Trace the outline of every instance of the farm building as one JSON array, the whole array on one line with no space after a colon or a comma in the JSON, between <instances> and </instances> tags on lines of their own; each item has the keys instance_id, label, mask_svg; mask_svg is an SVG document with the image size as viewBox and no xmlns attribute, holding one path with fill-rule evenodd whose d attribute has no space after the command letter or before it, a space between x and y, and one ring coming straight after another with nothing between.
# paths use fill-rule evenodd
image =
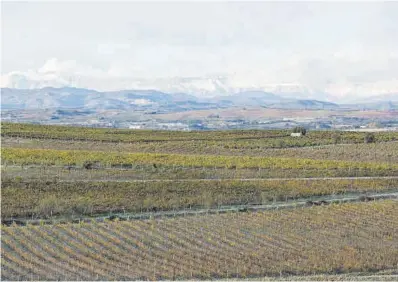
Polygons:
<instances>
[{"instance_id":1,"label":"farm building","mask_svg":"<svg viewBox=\"0 0 398 282\"><path fill-rule=\"evenodd\" d=\"M300 132L298 133L291 133L291 136L294 137L301 137L302 135L302 133Z\"/></svg>"}]
</instances>

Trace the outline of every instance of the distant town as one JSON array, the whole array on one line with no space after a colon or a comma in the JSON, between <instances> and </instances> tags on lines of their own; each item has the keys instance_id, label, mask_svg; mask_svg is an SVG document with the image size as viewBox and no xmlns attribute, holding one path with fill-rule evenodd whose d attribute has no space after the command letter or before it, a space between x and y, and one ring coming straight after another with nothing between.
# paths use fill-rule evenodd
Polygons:
<instances>
[{"instance_id":1,"label":"distant town","mask_svg":"<svg viewBox=\"0 0 398 282\"><path fill-rule=\"evenodd\" d=\"M394 118L393 114L398 115L398 113L392 112L385 117L350 117L342 115L338 116L312 117L264 117L255 119L250 117L246 118L227 118L217 115L213 115L203 118L198 118L167 120L161 118L156 114L143 114L138 118L127 117L125 112L114 112L90 113L82 114L76 111L74 114L58 115L51 110L24 111L18 110L9 110L1 112L1 118L3 121L18 122L24 122L42 124L65 125L101 128L147 129L160 130L193 131L191 130L218 130L241 129L287 129L296 126L302 126L308 129L317 130L335 130L358 131L394 131L398 130L398 118Z\"/></svg>"}]
</instances>

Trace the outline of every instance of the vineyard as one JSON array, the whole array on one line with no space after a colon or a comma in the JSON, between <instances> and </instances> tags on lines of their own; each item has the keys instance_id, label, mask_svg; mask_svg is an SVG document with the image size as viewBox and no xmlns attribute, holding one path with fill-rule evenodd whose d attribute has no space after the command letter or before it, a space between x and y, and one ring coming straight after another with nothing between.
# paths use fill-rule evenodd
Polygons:
<instances>
[{"instance_id":1,"label":"vineyard","mask_svg":"<svg viewBox=\"0 0 398 282\"><path fill-rule=\"evenodd\" d=\"M372 142L366 142L366 132L311 131L299 138L291 137L289 130L247 130L184 132L90 128L2 123L1 140L1 210L2 214L1 243L1 280L152 280L293 278L351 274L394 273L398 270L398 132L380 132L372 134Z\"/></svg>"},{"instance_id":2,"label":"vineyard","mask_svg":"<svg viewBox=\"0 0 398 282\"><path fill-rule=\"evenodd\" d=\"M74 141L82 140L112 142L146 142L169 141L175 141L204 140L208 141L217 140L226 140L264 138L280 137L287 136L289 132L279 131L240 130L228 131L189 132L169 131L137 130L117 129L83 128L67 126L53 126L11 123L2 123L2 136L19 137L27 138L48 139L75 140Z\"/></svg>"},{"instance_id":3,"label":"vineyard","mask_svg":"<svg viewBox=\"0 0 398 282\"><path fill-rule=\"evenodd\" d=\"M45 149L2 148L2 157L3 163L7 163L23 165L35 164L44 165L81 165L86 162L92 162L104 166L108 166L145 164L188 167L223 168L249 168L288 169L359 169L379 171L387 171L398 172L398 164L345 161L321 160L290 158L254 157L195 155L162 154L142 153L117 153L93 151L53 150Z\"/></svg>"},{"instance_id":4,"label":"vineyard","mask_svg":"<svg viewBox=\"0 0 398 282\"><path fill-rule=\"evenodd\" d=\"M398 260L398 205L396 201L387 200L378 202L345 204L308 208L297 210L286 210L251 213L236 213L178 218L114 222L48 225L44 226L2 227L2 280L145 280L245 278L257 277L325 274L359 272L370 273L382 270L397 270Z\"/></svg>"},{"instance_id":5,"label":"vineyard","mask_svg":"<svg viewBox=\"0 0 398 282\"><path fill-rule=\"evenodd\" d=\"M231 180L204 181L198 180L194 181L172 182L165 181L151 182L32 182L25 183L12 181L3 181L1 194L2 198L2 214L4 218L19 217L26 217L37 218L61 215L91 215L113 212L132 212L195 208L207 208L225 205L252 204L264 204L278 201L326 195L339 195L370 192L381 192L390 191L398 186L398 178L392 179L355 179L351 180L343 179L317 180L276 180L272 181L262 180L251 181Z\"/></svg>"},{"instance_id":6,"label":"vineyard","mask_svg":"<svg viewBox=\"0 0 398 282\"><path fill-rule=\"evenodd\" d=\"M41 149L57 149L62 148L65 150L85 150L115 152L141 152L175 154L190 154L251 156L293 158L331 160L378 162L398 163L398 141L366 144L365 143L329 145L321 146L297 146L299 143L304 144L305 140L299 139L293 140L289 137L285 137L276 139L270 138L257 139L241 141L215 141L187 140L182 144L178 141L162 141L146 143L142 142L122 143L114 143L94 141L73 141L46 139L34 139L2 137L2 147ZM291 148L286 148L285 144L296 145Z\"/></svg>"},{"instance_id":7,"label":"vineyard","mask_svg":"<svg viewBox=\"0 0 398 282\"><path fill-rule=\"evenodd\" d=\"M1 136L6 137L30 139L49 139L75 141L95 141L117 143L150 143L176 142L180 143L189 141L204 147L208 145L224 143L225 147L235 149L247 147L256 148L262 148L299 147L340 143L343 144L351 144L364 143L366 133L358 132L328 131L312 131L303 138L295 139L290 138L291 130L237 130L215 131L194 131L190 132L168 131L140 130L90 128L65 126L43 125L8 123L3 122ZM375 142L383 142L398 141L398 133L391 131L389 132L379 132L375 133Z\"/></svg>"}]
</instances>

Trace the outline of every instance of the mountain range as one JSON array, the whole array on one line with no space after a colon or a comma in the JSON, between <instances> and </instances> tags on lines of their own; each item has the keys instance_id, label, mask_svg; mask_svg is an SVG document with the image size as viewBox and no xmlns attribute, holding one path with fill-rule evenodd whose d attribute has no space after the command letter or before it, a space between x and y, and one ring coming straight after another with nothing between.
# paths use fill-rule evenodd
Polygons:
<instances>
[{"instance_id":1,"label":"mountain range","mask_svg":"<svg viewBox=\"0 0 398 282\"><path fill-rule=\"evenodd\" d=\"M14 109L23 110L46 109L65 109L82 108L90 110L108 109L125 110L150 110L168 112L236 107L260 107L290 109L337 109L341 108L393 110L398 108L398 94L394 94L379 96L349 104L340 104L312 99L292 98L273 93L262 91L243 91L234 94L211 97L199 97L194 95L183 93L169 93L153 90L132 90L110 91L98 91L84 88L64 87L58 88L48 87L37 89L29 89L1 88L1 109L6 110Z\"/></svg>"},{"instance_id":2,"label":"mountain range","mask_svg":"<svg viewBox=\"0 0 398 282\"><path fill-rule=\"evenodd\" d=\"M23 89L37 89L51 87L69 87L90 88L90 85L96 85L95 89L102 91L112 91L124 89L130 89L141 90L152 89L168 93L184 93L196 96L205 97L226 96L247 91L260 91L273 93L286 98L313 99L335 102L336 98L332 95L323 91L316 90L301 84L270 84L261 82L261 79L252 79L248 80L236 75L214 75L195 77L188 77L132 78L128 77L120 78L107 75L98 80L82 75L77 77L58 73L56 74L39 72L35 75L26 73L15 72L1 76L0 87Z\"/></svg>"}]
</instances>

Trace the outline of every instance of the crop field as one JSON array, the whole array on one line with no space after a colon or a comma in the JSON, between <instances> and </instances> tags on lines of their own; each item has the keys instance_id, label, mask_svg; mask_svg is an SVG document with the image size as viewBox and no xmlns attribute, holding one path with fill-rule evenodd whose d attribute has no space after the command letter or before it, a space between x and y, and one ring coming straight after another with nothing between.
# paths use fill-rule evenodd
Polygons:
<instances>
[{"instance_id":1,"label":"crop field","mask_svg":"<svg viewBox=\"0 0 398 282\"><path fill-rule=\"evenodd\" d=\"M277 180L273 181L263 180L244 181L238 180L195 181L169 182L163 181L147 182L32 182L24 183L12 181L3 181L2 190L2 213L4 217L46 217L73 213L77 215L82 214L92 215L97 213L181 209L204 207L215 207L223 205L251 204L256 205L277 201L326 195L339 195L369 192L386 192L398 187L398 178L390 179L356 179L350 180L344 179L312 180Z\"/></svg>"},{"instance_id":2,"label":"crop field","mask_svg":"<svg viewBox=\"0 0 398 282\"><path fill-rule=\"evenodd\" d=\"M290 158L231 156L188 155L164 154L140 153L120 153L89 151L57 150L41 149L2 148L2 158L4 163L11 164L27 165L32 164L47 165L81 165L86 162L93 162L106 167L121 165L130 165L135 164L142 165L153 164L151 165L188 167L211 168L231 168L229 169L243 168L292 169L343 169L347 170L352 169L359 169L378 172L387 171L394 173L398 172L398 164L348 161L321 160Z\"/></svg>"},{"instance_id":3,"label":"crop field","mask_svg":"<svg viewBox=\"0 0 398 282\"><path fill-rule=\"evenodd\" d=\"M290 137L291 130L243 130L188 132L88 128L2 123L1 142L1 211L2 215L1 260L2 280L123 280L232 279L301 279L307 277L348 277L355 274L364 277L376 276L387 280L398 271L398 132L367 133L331 131L311 131L301 137Z\"/></svg>"},{"instance_id":4,"label":"crop field","mask_svg":"<svg viewBox=\"0 0 398 282\"><path fill-rule=\"evenodd\" d=\"M293 141L287 137L280 138L273 140L261 139L245 141L214 141L210 142L186 140L182 147L179 141L137 142L128 143L122 142L117 143L86 141L71 141L52 139L36 139L22 138L2 137L2 147L41 149L56 149L73 150L119 152L134 152L155 153L178 154L194 154L236 156L254 156L271 157L294 158L328 160L356 161L398 163L398 141L373 143L369 144L360 143L354 144L333 144L317 146L297 146L288 148L284 145ZM300 142L304 144L303 140L294 141L296 145Z\"/></svg>"},{"instance_id":5,"label":"crop field","mask_svg":"<svg viewBox=\"0 0 398 282\"><path fill-rule=\"evenodd\" d=\"M66 224L40 226L2 227L2 279L23 280L124 280L193 279L245 278L267 276L305 275L359 272L372 272L397 268L398 260L398 202L386 200L377 202L345 204L308 208L297 210L286 210L251 213L237 213L179 218L98 223Z\"/></svg>"},{"instance_id":6,"label":"crop field","mask_svg":"<svg viewBox=\"0 0 398 282\"><path fill-rule=\"evenodd\" d=\"M254 142L253 147L262 143L268 144L272 147L272 141L276 140L275 147L282 141L287 141L284 145L290 147L297 147L339 143L350 144L363 143L366 133L360 132L324 131L315 131L311 132L304 138L290 138L291 130L237 130L215 131L194 131L190 132L170 131L139 130L117 129L81 128L77 127L65 126L20 124L16 123L2 123L2 129L1 136L6 137L38 139L50 139L76 141L99 141L116 143L120 142L131 143L167 142L174 141L182 142L189 141L202 141L209 143L220 141L230 143L233 147L235 142ZM375 132L375 141L379 142L398 141L398 132Z\"/></svg>"}]
</instances>

